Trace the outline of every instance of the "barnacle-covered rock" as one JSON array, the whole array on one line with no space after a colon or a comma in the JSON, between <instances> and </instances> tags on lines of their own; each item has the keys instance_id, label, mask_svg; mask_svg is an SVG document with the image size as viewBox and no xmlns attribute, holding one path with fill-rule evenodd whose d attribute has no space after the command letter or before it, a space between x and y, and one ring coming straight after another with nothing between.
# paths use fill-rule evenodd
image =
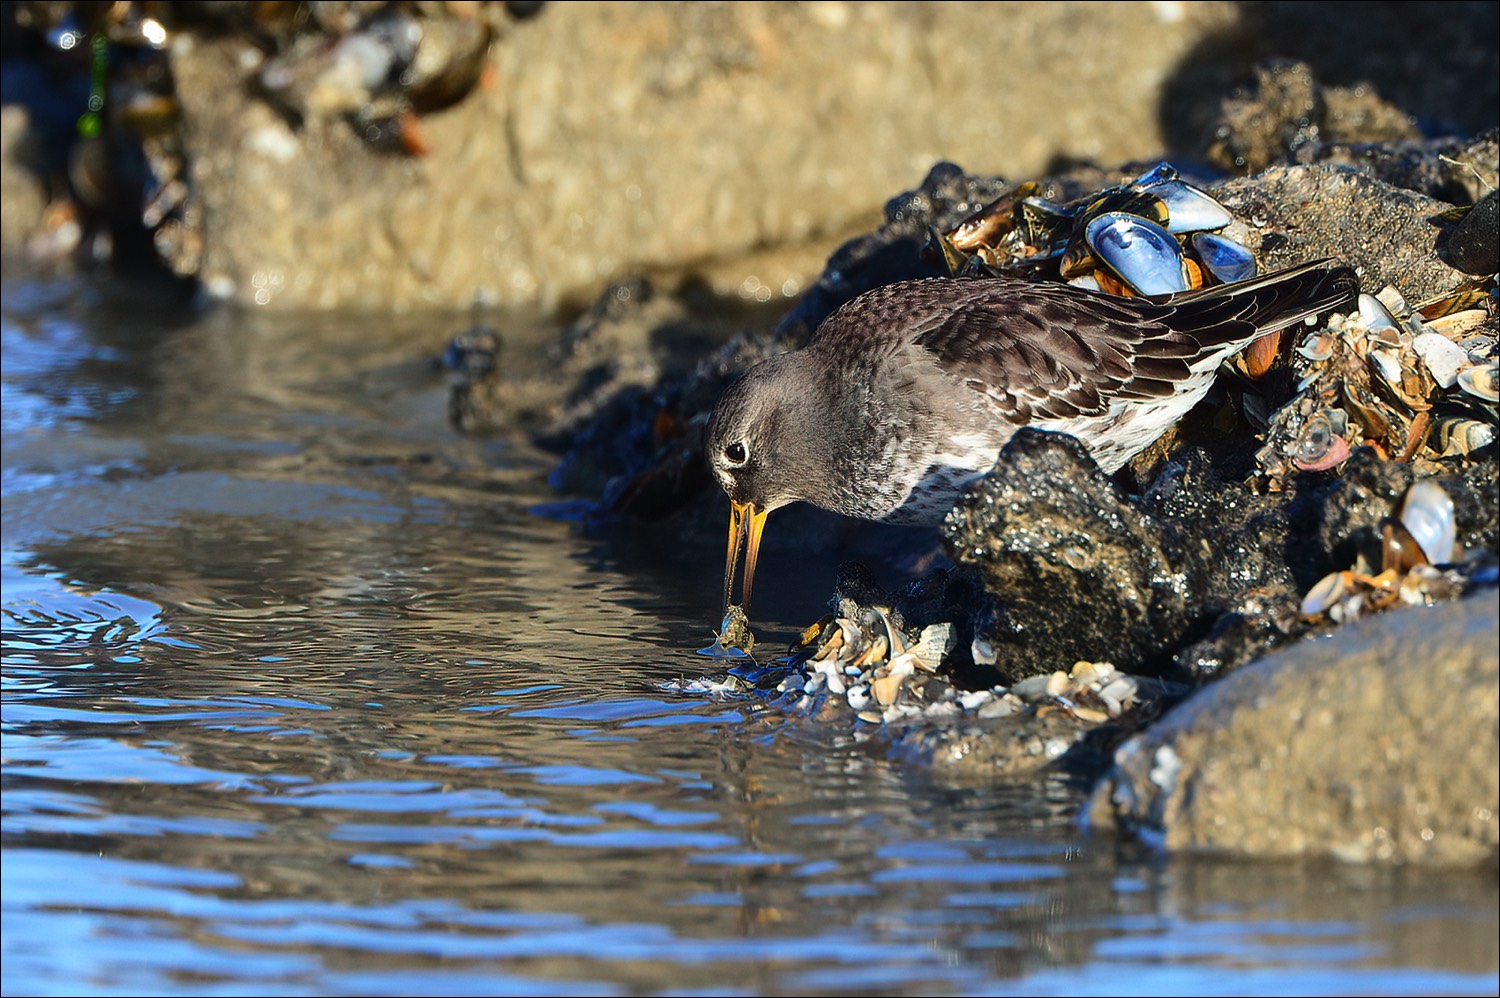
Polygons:
<instances>
[{"instance_id":1,"label":"barnacle-covered rock","mask_svg":"<svg viewBox=\"0 0 1500 998\"><path fill-rule=\"evenodd\" d=\"M1255 85L1225 98L1209 147L1209 160L1225 172L1254 173L1284 161L1306 146L1322 142L1356 141L1363 143L1391 142L1418 138L1420 134L1411 115L1380 99L1368 85L1360 88L1323 87L1307 63L1276 58L1257 67Z\"/></svg>"},{"instance_id":2,"label":"barnacle-covered rock","mask_svg":"<svg viewBox=\"0 0 1500 998\"><path fill-rule=\"evenodd\" d=\"M1324 164L1273 166L1252 177L1235 177L1212 187L1213 196L1236 216L1222 232L1253 250L1264 273L1311 259L1330 257L1358 269L1364 289L1376 290L1393 285L1408 301L1423 302L1468 285L1472 278L1443 262L1432 251L1438 233L1428 220L1451 207L1448 203L1386 183L1376 177Z\"/></svg>"},{"instance_id":3,"label":"barnacle-covered rock","mask_svg":"<svg viewBox=\"0 0 1500 998\"><path fill-rule=\"evenodd\" d=\"M1372 446L1381 455L1406 461L1465 456L1489 443L1494 434L1483 429L1498 422L1493 390L1497 324L1495 296L1481 289L1461 288L1413 308L1391 287L1377 295L1361 295L1358 313L1331 316L1326 327L1307 332L1290 357L1297 380L1297 394L1272 415L1264 444L1256 458L1272 489L1280 489L1298 472L1330 470L1345 461L1357 446Z\"/></svg>"},{"instance_id":4,"label":"barnacle-covered rock","mask_svg":"<svg viewBox=\"0 0 1500 998\"><path fill-rule=\"evenodd\" d=\"M997 670L1011 681L1043 664L1105 659L1131 670L1160 671L1164 651L1180 642L1194 622L1198 567L1183 538L1169 526L1127 502L1074 438L1024 428L1005 446L994 469L967 491L944 526L946 548L957 563L977 566L1001 607L985 634Z\"/></svg>"}]
</instances>

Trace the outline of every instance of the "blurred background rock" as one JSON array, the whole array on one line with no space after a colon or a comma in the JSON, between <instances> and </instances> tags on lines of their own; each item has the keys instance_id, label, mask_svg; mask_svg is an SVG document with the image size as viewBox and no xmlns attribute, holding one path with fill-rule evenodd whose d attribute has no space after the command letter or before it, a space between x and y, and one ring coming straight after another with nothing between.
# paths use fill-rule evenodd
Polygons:
<instances>
[{"instance_id":1,"label":"blurred background rock","mask_svg":"<svg viewBox=\"0 0 1500 998\"><path fill-rule=\"evenodd\" d=\"M405 309L483 304L573 310L623 275L692 278L722 295L769 302L797 296L844 238L878 224L883 203L947 159L975 172L1022 178L1082 160L1111 165L1168 156L1209 169L1246 173L1285 160L1304 145L1474 134L1495 125L1500 104L1500 4L1169 2L1102 4L1004 3L181 3L5 3L3 14L3 244L9 266L100 265L164 270L212 298L279 308Z\"/></svg>"}]
</instances>

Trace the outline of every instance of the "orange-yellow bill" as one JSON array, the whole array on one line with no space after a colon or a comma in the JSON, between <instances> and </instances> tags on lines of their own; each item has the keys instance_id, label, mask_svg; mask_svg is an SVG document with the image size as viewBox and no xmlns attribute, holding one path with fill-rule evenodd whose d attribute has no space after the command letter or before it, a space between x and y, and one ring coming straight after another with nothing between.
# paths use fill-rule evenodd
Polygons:
<instances>
[{"instance_id":1,"label":"orange-yellow bill","mask_svg":"<svg viewBox=\"0 0 1500 998\"><path fill-rule=\"evenodd\" d=\"M732 501L724 579L724 604L726 608L732 604L734 576L742 546L745 552L745 564L740 605L749 607L761 536L768 511L757 511L753 503L740 503Z\"/></svg>"}]
</instances>

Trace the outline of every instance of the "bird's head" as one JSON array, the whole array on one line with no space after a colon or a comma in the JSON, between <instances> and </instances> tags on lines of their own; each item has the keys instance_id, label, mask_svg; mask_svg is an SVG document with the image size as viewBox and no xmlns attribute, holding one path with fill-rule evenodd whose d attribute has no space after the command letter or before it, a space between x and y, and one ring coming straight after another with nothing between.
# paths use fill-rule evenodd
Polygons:
<instances>
[{"instance_id":1,"label":"bird's head","mask_svg":"<svg viewBox=\"0 0 1500 998\"><path fill-rule=\"evenodd\" d=\"M808 497L807 487L820 472L826 448L826 426L819 414L819 396L807 377L809 368L799 354L788 354L761 363L732 385L717 404L706 429L705 452L713 474L731 501L731 518L725 582L725 603L730 604L733 574L742 545L746 553L743 602L748 604L761 532L766 516L774 509Z\"/></svg>"}]
</instances>

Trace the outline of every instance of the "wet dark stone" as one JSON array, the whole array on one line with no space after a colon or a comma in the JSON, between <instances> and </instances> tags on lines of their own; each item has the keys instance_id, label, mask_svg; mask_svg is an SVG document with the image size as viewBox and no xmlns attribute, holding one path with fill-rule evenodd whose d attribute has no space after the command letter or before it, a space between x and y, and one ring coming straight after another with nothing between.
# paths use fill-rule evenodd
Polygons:
<instances>
[{"instance_id":1,"label":"wet dark stone","mask_svg":"<svg viewBox=\"0 0 1500 998\"><path fill-rule=\"evenodd\" d=\"M1181 673L1201 681L1221 676L1261 657L1272 650L1294 642L1312 630L1312 626L1301 618L1294 603L1285 599L1253 594L1244 599L1238 609L1226 613L1217 620L1207 636L1183 649L1174 659Z\"/></svg>"},{"instance_id":2,"label":"wet dark stone","mask_svg":"<svg viewBox=\"0 0 1500 998\"><path fill-rule=\"evenodd\" d=\"M1477 459L1454 474L1441 475L1436 478L1454 501L1457 542L1469 551L1485 550L1500 556L1500 447L1493 443L1471 456Z\"/></svg>"},{"instance_id":3,"label":"wet dark stone","mask_svg":"<svg viewBox=\"0 0 1500 998\"><path fill-rule=\"evenodd\" d=\"M945 541L953 561L977 570L994 603L973 617L975 631L994 645L997 671L1007 683L1034 673L1068 668L1078 659L1111 661L1123 671L1204 680L1241 666L1318 628L1297 613L1301 597L1325 574L1354 567L1360 557L1375 572L1381 565L1381 525L1399 512L1401 498L1416 476L1410 465L1382 459L1369 448L1358 450L1339 473L1306 473L1285 493L1259 494L1249 481L1219 477L1212 456L1196 448L1171 457L1156 480L1136 499L1123 496L1072 438L1023 429L1007 446L995 468L966 494L945 525ZM1454 500L1458 537L1465 550L1496 549L1500 497L1493 455L1433 478Z\"/></svg>"},{"instance_id":4,"label":"wet dark stone","mask_svg":"<svg viewBox=\"0 0 1500 998\"><path fill-rule=\"evenodd\" d=\"M1299 577L1320 577L1321 554L1289 540L1295 534L1304 530L1311 513L1288 505L1284 497L1258 495L1241 476L1226 477L1217 469L1215 456L1195 447L1170 459L1140 498L1140 507L1157 519L1171 524L1191 542L1186 546L1196 565L1196 599L1207 608L1234 607L1248 591L1289 596L1297 591Z\"/></svg>"},{"instance_id":5,"label":"wet dark stone","mask_svg":"<svg viewBox=\"0 0 1500 998\"><path fill-rule=\"evenodd\" d=\"M1361 554L1368 565L1378 571L1382 557L1381 522L1396 512L1401 498L1413 480L1410 467L1396 462L1382 461L1371 448L1359 448L1347 461L1338 476L1312 498L1319 509L1317 542L1330 556L1330 571L1353 567Z\"/></svg>"},{"instance_id":6,"label":"wet dark stone","mask_svg":"<svg viewBox=\"0 0 1500 998\"><path fill-rule=\"evenodd\" d=\"M1456 268L1470 274L1487 275L1500 271L1500 202L1496 199L1500 192L1492 191L1474 205L1467 215L1456 225L1446 241L1445 258Z\"/></svg>"},{"instance_id":7,"label":"wet dark stone","mask_svg":"<svg viewBox=\"0 0 1500 998\"><path fill-rule=\"evenodd\" d=\"M983 635L994 647L996 668L1008 683L1035 673L1069 668L1077 660L1110 661L1123 671L1159 674L1166 665L1164 652L1181 644L1194 625L1198 566L1176 530L1125 500L1076 439L1063 435L1023 429L1006 445L995 468L966 493L945 524L944 535L949 555L957 564L977 567L1000 607Z\"/></svg>"}]
</instances>

